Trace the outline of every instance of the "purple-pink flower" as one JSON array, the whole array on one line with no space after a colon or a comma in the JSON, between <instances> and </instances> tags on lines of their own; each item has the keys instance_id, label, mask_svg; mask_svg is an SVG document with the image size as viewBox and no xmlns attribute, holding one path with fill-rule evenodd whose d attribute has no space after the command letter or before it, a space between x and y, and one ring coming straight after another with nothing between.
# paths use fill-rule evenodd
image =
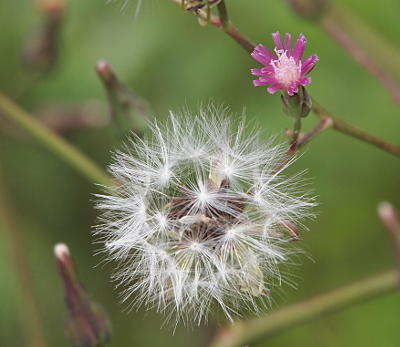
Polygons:
<instances>
[{"instance_id":1,"label":"purple-pink flower","mask_svg":"<svg viewBox=\"0 0 400 347\"><path fill-rule=\"evenodd\" d=\"M286 34L285 43L278 32L271 34L276 46L275 50L276 56L267 48L261 44L257 46L251 56L265 67L258 69L250 69L253 75L259 76L259 79L253 81L255 86L270 85L267 89L269 93L273 94L280 89L284 89L291 96L298 92L299 85L305 86L311 82L311 78L306 76L313 70L317 61L319 60L317 55L313 55L302 61L302 57L304 53L307 41L304 35L300 34L295 44L293 49L291 49L291 34Z\"/></svg>"}]
</instances>

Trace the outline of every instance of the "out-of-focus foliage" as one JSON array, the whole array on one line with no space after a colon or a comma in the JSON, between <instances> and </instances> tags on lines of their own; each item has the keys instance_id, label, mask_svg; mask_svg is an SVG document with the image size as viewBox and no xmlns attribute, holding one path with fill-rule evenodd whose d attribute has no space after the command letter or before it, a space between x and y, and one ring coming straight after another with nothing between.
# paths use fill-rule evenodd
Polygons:
<instances>
[{"instance_id":1,"label":"out-of-focus foliage","mask_svg":"<svg viewBox=\"0 0 400 347\"><path fill-rule=\"evenodd\" d=\"M145 0L138 18L134 20L135 2L121 11L120 4L89 0L69 0L67 14L61 30L61 50L57 67L38 81L34 72L22 68L20 51L29 34L40 25L42 19L31 1L2 0L0 6L0 89L33 114L39 115L41 109L49 105L61 108L75 104L95 103L98 117L103 117L106 107L106 95L93 67L99 59L107 59L121 79L151 104L155 118L166 117L169 109L179 110L186 106L195 111L199 103L212 99L229 105L235 113L241 113L245 106L249 119L258 119L267 134L282 133L293 125L290 118L282 114L279 95L269 95L264 88L253 88L250 69L258 66L248 53L230 38L211 25L202 28L193 16L166 0ZM93 243L91 233L96 217L92 202L99 187L89 183L58 158L0 117L0 159L6 186L21 227L51 347L68 345L62 330L64 313L63 293L52 251L54 244L65 241L74 254L84 284L108 311L114 327L114 339L109 346L205 346L216 327L212 325L189 331L179 326L174 335L166 326L160 330L163 320L153 311L123 312L127 305L118 305L118 295L109 279L113 264L97 266L102 258L93 254L100 246ZM308 167L320 203L318 220L306 223L311 231L301 231L301 241L313 260L303 257L301 266L296 272L298 289L284 288L287 295L274 295L277 307L395 266L392 247L376 213L376 206L384 199L400 207L400 159L330 129L314 139L290 170L298 171ZM320 61L311 75L313 81L308 90L320 103L334 114L392 142L400 143L400 108L393 105L386 91L331 40L314 25L295 16L285 1L267 0L226 0L230 16L237 26L254 41L273 48L270 33L278 31L296 36L302 32L308 39L306 55L318 54ZM252 346L398 346L400 342L399 322L400 302L397 295L391 295L293 329ZM17 309L17 291L8 243L0 242L0 346L23 346L23 339ZM400 48L399 23L400 3L396 0L360 0L349 2L337 0L366 22L399 52ZM65 135L68 140L104 167L108 164L112 149L121 145L106 126L69 132ZM303 123L306 130L318 123L311 114Z\"/></svg>"}]
</instances>

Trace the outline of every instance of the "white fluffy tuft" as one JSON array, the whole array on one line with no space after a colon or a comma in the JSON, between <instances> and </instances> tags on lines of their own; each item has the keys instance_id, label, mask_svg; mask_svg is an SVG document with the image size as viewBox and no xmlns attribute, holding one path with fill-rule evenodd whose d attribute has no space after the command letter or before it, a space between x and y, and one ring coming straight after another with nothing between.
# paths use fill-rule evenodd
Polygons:
<instances>
[{"instance_id":1,"label":"white fluffy tuft","mask_svg":"<svg viewBox=\"0 0 400 347\"><path fill-rule=\"evenodd\" d=\"M270 290L284 282L292 283L283 273L294 264L290 256L299 252L292 241L294 225L313 216L311 209L315 203L300 174L287 178L281 173L291 162L282 166L285 148L263 140L259 130L246 126L244 117L234 125L225 108L210 107L194 115L176 115L171 112L168 124L151 123L152 137L143 139L133 136L128 152L116 152L110 171L120 184L111 195L101 195L97 206L102 212L97 230L108 259L117 261L119 265L113 277L124 286L123 300L133 297L133 305L154 308L176 323L199 324L207 319L209 313L218 306L230 321L244 310L260 313L260 304L268 304Z\"/></svg>"}]
</instances>

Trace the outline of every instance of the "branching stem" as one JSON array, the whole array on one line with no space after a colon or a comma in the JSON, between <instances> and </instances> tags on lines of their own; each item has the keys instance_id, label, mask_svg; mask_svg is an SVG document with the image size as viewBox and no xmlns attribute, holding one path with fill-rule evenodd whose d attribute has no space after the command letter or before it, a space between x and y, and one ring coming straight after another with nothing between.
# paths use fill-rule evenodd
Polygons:
<instances>
[{"instance_id":1,"label":"branching stem","mask_svg":"<svg viewBox=\"0 0 400 347\"><path fill-rule=\"evenodd\" d=\"M332 128L351 136L384 150L395 155L400 157L400 147L356 127L332 115L327 111L313 99L313 109L320 119L330 118L332 123ZM248 38L235 27L231 20L229 20L229 28L223 31L237 41L244 49L251 53L254 50L255 46ZM211 23L224 30L222 21L219 17L212 15L210 21ZM199 11L196 15L206 20L207 16L204 11ZM169 0L179 5L181 4L181 0Z\"/></svg>"},{"instance_id":2,"label":"branching stem","mask_svg":"<svg viewBox=\"0 0 400 347\"><path fill-rule=\"evenodd\" d=\"M209 21L212 24L223 30L225 32L235 40L244 48L250 53L254 50L255 46L249 39L238 30L228 18L226 9L221 8L226 5L221 3L217 5L218 11L223 11L224 13L225 19L211 14ZM207 12L202 10L198 10L197 12L190 12L207 22L208 22L208 17ZM181 8L182 0L169 0L172 2L180 6Z\"/></svg>"},{"instance_id":3,"label":"branching stem","mask_svg":"<svg viewBox=\"0 0 400 347\"><path fill-rule=\"evenodd\" d=\"M220 330L210 347L233 347L251 343L263 336L269 336L287 329L297 324L301 324L365 301L381 296L395 290L397 286L397 270L392 271L363 280L301 302L276 311L264 317L251 320L247 322L237 322L234 326L230 326ZM301 134L297 139L293 153L289 148L288 157L319 133L330 127L375 146L400 157L400 147L390 143L333 116L313 99L313 110L321 121L316 127L306 134ZM220 28L239 43L245 50L251 53L256 46L235 27L229 19L229 26L226 25L227 20L211 15L210 22ZM202 10L196 14L204 19L208 18ZM169 0L176 3L180 5L180 0ZM221 17L221 9L218 10Z\"/></svg>"}]
</instances>

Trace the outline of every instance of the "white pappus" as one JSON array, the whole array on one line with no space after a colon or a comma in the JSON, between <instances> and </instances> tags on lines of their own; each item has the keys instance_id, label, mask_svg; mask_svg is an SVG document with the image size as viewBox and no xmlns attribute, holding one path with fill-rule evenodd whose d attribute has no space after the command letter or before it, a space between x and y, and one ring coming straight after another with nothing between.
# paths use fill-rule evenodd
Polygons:
<instances>
[{"instance_id":1,"label":"white pappus","mask_svg":"<svg viewBox=\"0 0 400 347\"><path fill-rule=\"evenodd\" d=\"M302 173L286 178L281 172L295 160L285 156L286 146L273 144L274 139L264 140L262 132L253 125L247 125L244 115L236 122L225 107L208 106L201 109L195 116L186 111L179 115L171 114L165 125L155 121L149 123L152 135L142 139L133 135L124 152L117 151L109 170L118 183L110 195L100 195L97 207L101 212L96 232L108 260L114 260L119 264L113 276L124 288L123 300L132 299L132 305L155 308L175 324L182 320L185 324L199 324L207 319L211 312L220 309L230 321L248 311L259 313L262 306L269 306L270 291L283 282L291 283L288 273L293 263L292 256L300 251L293 241L297 239L297 225L307 218L313 217L312 207L316 205Z\"/></svg>"}]
</instances>

